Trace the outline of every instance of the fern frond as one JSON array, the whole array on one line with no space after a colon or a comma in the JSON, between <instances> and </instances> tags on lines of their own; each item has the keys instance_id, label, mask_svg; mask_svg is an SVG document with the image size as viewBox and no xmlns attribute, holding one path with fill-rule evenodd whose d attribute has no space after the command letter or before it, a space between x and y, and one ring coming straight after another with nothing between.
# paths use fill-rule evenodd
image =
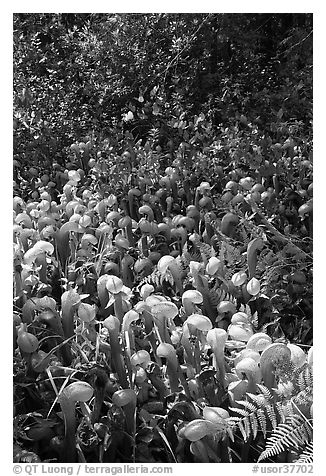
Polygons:
<instances>
[{"instance_id":1,"label":"fern frond","mask_svg":"<svg viewBox=\"0 0 326 476\"><path fill-rule=\"evenodd\" d=\"M227 272L224 278L229 279L234 273L236 267L240 268L244 261L243 256L242 256L238 246L235 246L224 240L221 243L220 251L219 255L219 259L227 264Z\"/></svg>"},{"instance_id":2,"label":"fern frond","mask_svg":"<svg viewBox=\"0 0 326 476\"><path fill-rule=\"evenodd\" d=\"M250 422L250 426L252 431L253 437L255 439L257 435L259 427L257 417L255 414L256 413L253 413L249 415Z\"/></svg>"},{"instance_id":3,"label":"fern frond","mask_svg":"<svg viewBox=\"0 0 326 476\"><path fill-rule=\"evenodd\" d=\"M259 423L259 425L263 433L264 437L265 438L266 438L267 432L267 421L265 413L263 409L261 408L260 407L257 411L257 416Z\"/></svg>"},{"instance_id":4,"label":"fern frond","mask_svg":"<svg viewBox=\"0 0 326 476\"><path fill-rule=\"evenodd\" d=\"M144 284L150 284L154 286L154 287L158 287L160 285L160 281L162 277L162 275L158 269L154 269L154 271L149 275L143 278L140 282L138 286L139 290Z\"/></svg>"},{"instance_id":5,"label":"fern frond","mask_svg":"<svg viewBox=\"0 0 326 476\"><path fill-rule=\"evenodd\" d=\"M307 366L300 370L295 379L294 384L295 390L294 394L292 398L293 402L298 405L304 405L309 406L313 401L313 372L312 368L307 365Z\"/></svg>"},{"instance_id":6,"label":"fern frond","mask_svg":"<svg viewBox=\"0 0 326 476\"><path fill-rule=\"evenodd\" d=\"M298 415L292 415L291 417L287 417L285 422L280 424L273 430L272 434L268 439L266 443L266 447L259 457L258 462L277 455L284 451L293 449L300 450L309 444L312 440L312 429L309 421Z\"/></svg>"},{"instance_id":7,"label":"fern frond","mask_svg":"<svg viewBox=\"0 0 326 476\"><path fill-rule=\"evenodd\" d=\"M188 268L189 268L190 261L201 262L202 262L202 257L199 250L195 249L192 251L184 251L181 258L183 263L183 267Z\"/></svg>"},{"instance_id":8,"label":"fern frond","mask_svg":"<svg viewBox=\"0 0 326 476\"><path fill-rule=\"evenodd\" d=\"M237 403L245 407L245 409L252 413L256 412L257 408L253 403L249 403L251 402L244 400L246 401L238 401Z\"/></svg>"},{"instance_id":9,"label":"fern frond","mask_svg":"<svg viewBox=\"0 0 326 476\"><path fill-rule=\"evenodd\" d=\"M251 435L252 431L251 430L251 421L249 417L249 416L243 419L244 428L247 436L247 438L248 440Z\"/></svg>"},{"instance_id":10,"label":"fern frond","mask_svg":"<svg viewBox=\"0 0 326 476\"><path fill-rule=\"evenodd\" d=\"M309 463L313 463L313 441L311 441L303 451L300 455L299 458L293 463L299 463L304 464Z\"/></svg>"},{"instance_id":11,"label":"fern frond","mask_svg":"<svg viewBox=\"0 0 326 476\"><path fill-rule=\"evenodd\" d=\"M268 388L263 385L259 384L257 386L260 391L258 395L250 393L246 394L247 399L235 402L245 408L229 408L234 412L241 417L233 417L233 421L242 433L245 432L247 440L252 435L255 439L259 430L260 429L266 439L267 429L269 424L274 430L277 428L279 421L286 422L285 410L280 402L275 403L274 398ZM290 403L291 410L288 417L294 417L294 411L292 406Z\"/></svg>"},{"instance_id":12,"label":"fern frond","mask_svg":"<svg viewBox=\"0 0 326 476\"><path fill-rule=\"evenodd\" d=\"M286 418L292 415L293 415L293 406L290 400L283 402L276 402L276 406L275 404L278 413L280 417L280 422L283 423L285 422Z\"/></svg>"},{"instance_id":13,"label":"fern frond","mask_svg":"<svg viewBox=\"0 0 326 476\"><path fill-rule=\"evenodd\" d=\"M262 394L256 395L249 392L247 392L247 396L254 402L257 408L264 408L266 404L266 399Z\"/></svg>"},{"instance_id":14,"label":"fern frond","mask_svg":"<svg viewBox=\"0 0 326 476\"><path fill-rule=\"evenodd\" d=\"M300 391L304 390L308 387L312 387L313 385L313 371L312 367L306 366L300 373L297 380L299 387Z\"/></svg>"},{"instance_id":15,"label":"fern frond","mask_svg":"<svg viewBox=\"0 0 326 476\"><path fill-rule=\"evenodd\" d=\"M196 243L196 245L198 248L200 252L202 258L202 262L207 263L210 258L215 256L216 254L214 248L210 245L206 243L200 242Z\"/></svg>"},{"instance_id":16,"label":"fern frond","mask_svg":"<svg viewBox=\"0 0 326 476\"><path fill-rule=\"evenodd\" d=\"M276 428L277 426L277 420L274 408L274 406L269 404L269 405L266 406L266 412L268 416L273 428Z\"/></svg>"},{"instance_id":17,"label":"fern frond","mask_svg":"<svg viewBox=\"0 0 326 476\"><path fill-rule=\"evenodd\" d=\"M293 397L293 401L298 405L307 405L312 403L313 401L313 395L312 388L310 387L308 387L304 390L303 390Z\"/></svg>"},{"instance_id":18,"label":"fern frond","mask_svg":"<svg viewBox=\"0 0 326 476\"><path fill-rule=\"evenodd\" d=\"M261 393L264 397L267 402L271 402L273 399L273 397L269 389L265 386L261 384L257 384L257 386Z\"/></svg>"},{"instance_id":19,"label":"fern frond","mask_svg":"<svg viewBox=\"0 0 326 476\"><path fill-rule=\"evenodd\" d=\"M237 413L243 417L244 417L244 418L249 416L249 412L247 410L239 408L232 408L229 410L233 410L232 411ZM238 404L242 402L235 402Z\"/></svg>"},{"instance_id":20,"label":"fern frond","mask_svg":"<svg viewBox=\"0 0 326 476\"><path fill-rule=\"evenodd\" d=\"M242 421L239 421L238 424L238 426L245 442L248 440L249 436L246 432L245 427Z\"/></svg>"}]
</instances>

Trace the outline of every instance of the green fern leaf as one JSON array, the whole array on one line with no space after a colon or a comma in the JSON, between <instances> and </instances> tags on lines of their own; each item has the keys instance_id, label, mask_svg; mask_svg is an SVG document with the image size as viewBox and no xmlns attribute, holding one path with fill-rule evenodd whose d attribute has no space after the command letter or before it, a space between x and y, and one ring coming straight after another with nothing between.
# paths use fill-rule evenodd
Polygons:
<instances>
[{"instance_id":1,"label":"green fern leaf","mask_svg":"<svg viewBox=\"0 0 326 476\"><path fill-rule=\"evenodd\" d=\"M243 417L245 418L245 417L249 416L249 412L247 410L238 408L231 408L231 410L237 413ZM243 403L240 401L235 402L238 404Z\"/></svg>"},{"instance_id":2,"label":"green fern leaf","mask_svg":"<svg viewBox=\"0 0 326 476\"><path fill-rule=\"evenodd\" d=\"M298 463L305 464L309 463L313 463L313 441L311 441L303 451L300 455L299 458L295 461L293 462Z\"/></svg>"},{"instance_id":3,"label":"green fern leaf","mask_svg":"<svg viewBox=\"0 0 326 476\"><path fill-rule=\"evenodd\" d=\"M271 402L273 399L273 397L271 393L267 387L261 384L257 384L257 386L261 393L264 397L267 402Z\"/></svg>"},{"instance_id":4,"label":"green fern leaf","mask_svg":"<svg viewBox=\"0 0 326 476\"><path fill-rule=\"evenodd\" d=\"M244 427L247 436L247 440L251 435L251 431L250 416L246 417L245 417L243 421Z\"/></svg>"},{"instance_id":5,"label":"green fern leaf","mask_svg":"<svg viewBox=\"0 0 326 476\"><path fill-rule=\"evenodd\" d=\"M213 247L206 243L200 242L199 242L195 244L198 247L202 257L202 261L205 263L207 263L210 258L215 256L216 255L215 251Z\"/></svg>"},{"instance_id":6,"label":"green fern leaf","mask_svg":"<svg viewBox=\"0 0 326 476\"><path fill-rule=\"evenodd\" d=\"M239 428L244 440L244 442L246 442L248 438L248 436L246 432L245 427L242 421L240 420L238 423L238 428Z\"/></svg>"},{"instance_id":7,"label":"green fern leaf","mask_svg":"<svg viewBox=\"0 0 326 476\"><path fill-rule=\"evenodd\" d=\"M249 392L246 393L247 397L251 399L254 404L255 404L257 408L264 408L266 404L266 400L264 396L261 394L256 395Z\"/></svg>"},{"instance_id":8,"label":"green fern leaf","mask_svg":"<svg viewBox=\"0 0 326 476\"><path fill-rule=\"evenodd\" d=\"M273 428L276 428L277 426L277 419L275 413L274 407L271 405L267 405L266 408L266 412L268 416Z\"/></svg>"},{"instance_id":9,"label":"green fern leaf","mask_svg":"<svg viewBox=\"0 0 326 476\"><path fill-rule=\"evenodd\" d=\"M260 407L257 411L257 416L259 424L264 436L264 438L266 438L267 432L267 422L265 413L263 409L261 408Z\"/></svg>"},{"instance_id":10,"label":"green fern leaf","mask_svg":"<svg viewBox=\"0 0 326 476\"><path fill-rule=\"evenodd\" d=\"M251 428L252 430L254 440L255 439L257 435L258 431L258 422L257 417L254 412L249 415Z\"/></svg>"},{"instance_id":11,"label":"green fern leaf","mask_svg":"<svg viewBox=\"0 0 326 476\"><path fill-rule=\"evenodd\" d=\"M249 412L254 413L256 412L257 408L254 404L250 402L245 400L246 401L238 401L237 403L245 407Z\"/></svg>"},{"instance_id":12,"label":"green fern leaf","mask_svg":"<svg viewBox=\"0 0 326 476\"><path fill-rule=\"evenodd\" d=\"M308 421L297 415L292 416L287 418L285 423L281 423L273 430L272 434L268 439L266 443L266 447L259 457L258 462L270 457L275 456L286 450L296 449L297 450L301 449L308 445L312 438L312 429Z\"/></svg>"}]
</instances>

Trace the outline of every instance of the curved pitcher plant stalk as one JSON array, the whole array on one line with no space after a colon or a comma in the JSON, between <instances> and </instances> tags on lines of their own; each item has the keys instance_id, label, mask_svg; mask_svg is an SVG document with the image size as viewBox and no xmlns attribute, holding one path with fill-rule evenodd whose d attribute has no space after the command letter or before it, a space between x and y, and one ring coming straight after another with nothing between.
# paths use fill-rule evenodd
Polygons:
<instances>
[{"instance_id":1,"label":"curved pitcher plant stalk","mask_svg":"<svg viewBox=\"0 0 326 476\"><path fill-rule=\"evenodd\" d=\"M34 262L39 269L38 273L41 281L46 284L47 282L47 269L46 254L53 254L54 250L54 246L50 243L46 241L40 240L31 248L25 253L24 258L24 264L30 265Z\"/></svg>"},{"instance_id":2,"label":"curved pitcher plant stalk","mask_svg":"<svg viewBox=\"0 0 326 476\"><path fill-rule=\"evenodd\" d=\"M129 217L130 218L128 202L128 198L126 197L122 197L121 199L120 197L119 204L120 208L125 217Z\"/></svg>"},{"instance_id":3,"label":"curved pitcher plant stalk","mask_svg":"<svg viewBox=\"0 0 326 476\"><path fill-rule=\"evenodd\" d=\"M125 235L125 238L127 238L130 245L132 248L134 245L134 238L132 230L132 219L129 217L131 216L125 216L121 218L120 219L118 223L119 228L123 230Z\"/></svg>"},{"instance_id":4,"label":"curved pitcher plant stalk","mask_svg":"<svg viewBox=\"0 0 326 476\"><path fill-rule=\"evenodd\" d=\"M112 275L108 275L106 279L106 288L112 297L114 302L114 312L116 317L117 317L121 323L124 315L122 299L122 290L124 285L122 280L116 276ZM106 307L110 307L110 300Z\"/></svg>"},{"instance_id":5,"label":"curved pitcher plant stalk","mask_svg":"<svg viewBox=\"0 0 326 476\"><path fill-rule=\"evenodd\" d=\"M166 212L167 204L166 199L168 195L168 194L165 188L159 188L155 193L155 194L159 201L160 207L164 215Z\"/></svg>"},{"instance_id":6,"label":"curved pitcher plant stalk","mask_svg":"<svg viewBox=\"0 0 326 476\"><path fill-rule=\"evenodd\" d=\"M124 315L121 328L121 333L124 341L125 357L126 362L129 373L129 380L132 381L132 373L130 359L132 354L134 354L136 349L135 342L134 334L130 326L131 323L137 321L140 317L138 313L134 310L130 310Z\"/></svg>"},{"instance_id":7,"label":"curved pitcher plant stalk","mask_svg":"<svg viewBox=\"0 0 326 476\"><path fill-rule=\"evenodd\" d=\"M101 368L95 368L91 370L92 374L92 385L94 388L94 402L93 409L91 415L91 421L92 425L99 421L101 415L101 411L104 399L106 392L106 388L109 381L109 378L106 371Z\"/></svg>"},{"instance_id":8,"label":"curved pitcher plant stalk","mask_svg":"<svg viewBox=\"0 0 326 476\"><path fill-rule=\"evenodd\" d=\"M177 291L181 296L183 292L183 285L180 272L180 269L174 257L166 255L161 258L157 264L157 269L163 274L168 270L171 274L173 278L176 288Z\"/></svg>"},{"instance_id":9,"label":"curved pitcher plant stalk","mask_svg":"<svg viewBox=\"0 0 326 476\"><path fill-rule=\"evenodd\" d=\"M211 240L215 233L215 231L213 225L213 221L216 220L216 215L211 212L207 212L209 213L205 213L204 220L205 226L205 230L203 236L204 240L207 244L211 245Z\"/></svg>"},{"instance_id":10,"label":"curved pitcher plant stalk","mask_svg":"<svg viewBox=\"0 0 326 476\"><path fill-rule=\"evenodd\" d=\"M167 364L167 372L169 377L169 381L170 387L171 392L178 392L179 390L178 362L176 352L174 348L171 344L167 343L161 343L157 349L157 355L162 358L166 358Z\"/></svg>"},{"instance_id":11,"label":"curved pitcher plant stalk","mask_svg":"<svg viewBox=\"0 0 326 476\"><path fill-rule=\"evenodd\" d=\"M191 452L200 463L210 463L211 461L212 451L207 444L206 438L201 439L196 441L192 441L189 448ZM213 461L215 462L219 462L218 458L217 456L213 457Z\"/></svg>"},{"instance_id":12,"label":"curved pitcher plant stalk","mask_svg":"<svg viewBox=\"0 0 326 476\"><path fill-rule=\"evenodd\" d=\"M239 223L239 217L233 213L229 212L224 215L221 222L221 232L227 236L232 238L234 236L236 228Z\"/></svg>"},{"instance_id":13,"label":"curved pitcher plant stalk","mask_svg":"<svg viewBox=\"0 0 326 476\"><path fill-rule=\"evenodd\" d=\"M117 228L117 225L119 221L121 218L121 214L118 212L113 210L108 213L105 220L106 222L107 223L113 227L111 228Z\"/></svg>"},{"instance_id":14,"label":"curved pitcher plant stalk","mask_svg":"<svg viewBox=\"0 0 326 476\"><path fill-rule=\"evenodd\" d=\"M54 234L54 239L59 260L60 260L61 267L64 273L66 272L67 261L71 253L70 242L70 233L84 233L84 229L75 222L73 221L68 221L62 225L60 229Z\"/></svg>"},{"instance_id":15,"label":"curved pitcher plant stalk","mask_svg":"<svg viewBox=\"0 0 326 476\"><path fill-rule=\"evenodd\" d=\"M309 350L307 356L307 362L309 367L312 368L313 366L313 345Z\"/></svg>"},{"instance_id":16,"label":"curved pitcher plant stalk","mask_svg":"<svg viewBox=\"0 0 326 476\"><path fill-rule=\"evenodd\" d=\"M75 313L79 306L81 302L81 296L73 289L64 292L61 297L61 303L62 323L64 335L65 339L72 337L74 333L74 319Z\"/></svg>"},{"instance_id":17,"label":"curved pitcher plant stalk","mask_svg":"<svg viewBox=\"0 0 326 476\"><path fill-rule=\"evenodd\" d=\"M188 205L186 211L186 216L194 220L194 224L195 224L194 228L197 233L199 232L200 213L198 209L195 205Z\"/></svg>"},{"instance_id":18,"label":"curved pitcher plant stalk","mask_svg":"<svg viewBox=\"0 0 326 476\"><path fill-rule=\"evenodd\" d=\"M120 322L118 318L114 316L108 316L103 322L104 327L109 330L109 336L111 348L111 356L112 362L119 379L119 384L125 389L129 388L129 383L127 377L126 370L124 365L124 361L122 349L119 341L120 329Z\"/></svg>"},{"instance_id":19,"label":"curved pitcher plant stalk","mask_svg":"<svg viewBox=\"0 0 326 476\"><path fill-rule=\"evenodd\" d=\"M154 322L153 317L150 311L150 306L146 305L144 301L139 301L135 307L135 311L139 313L144 325L146 336L150 344L155 359L159 364L161 360L157 357L156 350L158 345L156 339L154 332Z\"/></svg>"},{"instance_id":20,"label":"curved pitcher plant stalk","mask_svg":"<svg viewBox=\"0 0 326 476\"><path fill-rule=\"evenodd\" d=\"M169 328L171 328L172 321L174 317L178 316L178 310L177 306L173 303L165 300L154 304L151 308L151 312L153 319L158 331L158 337L160 341L165 342L171 344L171 337L169 332Z\"/></svg>"},{"instance_id":21,"label":"curved pitcher plant stalk","mask_svg":"<svg viewBox=\"0 0 326 476\"><path fill-rule=\"evenodd\" d=\"M230 459L228 447L229 447L229 436L233 441L233 437L232 430L228 426L227 420L230 416L228 412L224 408L218 407L214 407L206 406L203 410L203 418L208 421L212 422L216 427L216 437L218 438L217 447L217 452L219 456L222 463L230 463Z\"/></svg>"},{"instance_id":22,"label":"curved pitcher plant stalk","mask_svg":"<svg viewBox=\"0 0 326 476\"><path fill-rule=\"evenodd\" d=\"M257 251L262 249L264 244L262 239L260 237L252 240L248 243L247 250L247 260L249 275L249 279L253 278L256 270L257 260Z\"/></svg>"},{"instance_id":23,"label":"curved pitcher plant stalk","mask_svg":"<svg viewBox=\"0 0 326 476\"><path fill-rule=\"evenodd\" d=\"M14 294L17 301L17 305L21 307L25 304L27 298L24 292L24 288L22 276L22 260L23 258L18 245L14 245L14 255L13 259L14 277Z\"/></svg>"},{"instance_id":24,"label":"curved pitcher plant stalk","mask_svg":"<svg viewBox=\"0 0 326 476\"><path fill-rule=\"evenodd\" d=\"M191 314L196 313L196 305L204 303L203 302L203 297L201 293L199 291L195 290L186 290L182 295L182 304L185 311L186 316L190 316Z\"/></svg>"},{"instance_id":25,"label":"curved pitcher plant stalk","mask_svg":"<svg viewBox=\"0 0 326 476\"><path fill-rule=\"evenodd\" d=\"M32 358L33 354L38 350L39 344L37 337L27 331L27 325L23 323L16 328L17 338L17 343L21 354L26 363L27 369L26 374L30 377L35 377L35 372L32 365Z\"/></svg>"},{"instance_id":26,"label":"curved pitcher plant stalk","mask_svg":"<svg viewBox=\"0 0 326 476\"><path fill-rule=\"evenodd\" d=\"M181 337L180 342L184 349L185 353L185 359L187 364L194 368L196 367L195 357L194 354L192 346L190 342L190 334L189 327L184 325L183 327L183 331Z\"/></svg>"},{"instance_id":27,"label":"curved pitcher plant stalk","mask_svg":"<svg viewBox=\"0 0 326 476\"><path fill-rule=\"evenodd\" d=\"M124 285L130 288L133 286L134 280L134 276L132 271L132 267L135 261L133 257L128 254L125 254L121 261L121 272L122 280Z\"/></svg>"},{"instance_id":28,"label":"curved pitcher plant stalk","mask_svg":"<svg viewBox=\"0 0 326 476\"><path fill-rule=\"evenodd\" d=\"M28 251L29 247L29 245L28 240L32 238L35 232L35 230L26 228L24 229L20 229L17 241L20 243L25 254Z\"/></svg>"},{"instance_id":29,"label":"curved pitcher plant stalk","mask_svg":"<svg viewBox=\"0 0 326 476\"><path fill-rule=\"evenodd\" d=\"M170 182L171 191L172 191L173 200L176 202L178 201L178 193L177 182L179 178L176 169L175 169L171 167L167 167L165 171L166 174Z\"/></svg>"},{"instance_id":30,"label":"curved pitcher plant stalk","mask_svg":"<svg viewBox=\"0 0 326 476\"><path fill-rule=\"evenodd\" d=\"M202 294L203 298L203 305L205 313L210 319L214 326L217 315L217 310L211 304L209 295L209 291L208 280L206 276L204 276L203 272L204 268L204 264L193 261L190 261L189 268L190 266L190 275L192 276L193 280L196 290Z\"/></svg>"},{"instance_id":31,"label":"curved pitcher plant stalk","mask_svg":"<svg viewBox=\"0 0 326 476\"><path fill-rule=\"evenodd\" d=\"M228 394L230 407L237 408L241 408L243 407L236 402L243 400L248 388L248 381L246 380L238 380L236 381L230 382L228 386Z\"/></svg>"},{"instance_id":32,"label":"curved pitcher plant stalk","mask_svg":"<svg viewBox=\"0 0 326 476\"><path fill-rule=\"evenodd\" d=\"M152 209L149 205L143 205L138 209L139 215L143 216L144 218L150 222L152 222L154 219L154 213Z\"/></svg>"},{"instance_id":33,"label":"curved pitcher plant stalk","mask_svg":"<svg viewBox=\"0 0 326 476\"><path fill-rule=\"evenodd\" d=\"M223 387L226 388L225 371L225 364L224 351L226 342L228 337L227 332L223 329L215 328L208 331L207 336L207 343L209 344L213 351L218 371L219 371L220 382Z\"/></svg>"},{"instance_id":34,"label":"curved pitcher plant stalk","mask_svg":"<svg viewBox=\"0 0 326 476\"><path fill-rule=\"evenodd\" d=\"M232 434L228 429L228 424L226 420L229 416L228 412L222 408L218 407L210 407L204 407L202 419L198 418L191 421L179 430L178 435L179 437L187 439L192 442L191 445L194 445L191 450L194 454L198 456L201 461L206 462L230 462L230 459L228 451L228 433L233 438Z\"/></svg>"},{"instance_id":35,"label":"curved pitcher plant stalk","mask_svg":"<svg viewBox=\"0 0 326 476\"><path fill-rule=\"evenodd\" d=\"M22 307L22 315L21 319L23 323L29 324L32 322L35 316L35 311L38 310L38 306L35 302L35 297L33 300L31 299L26 300L26 301Z\"/></svg>"},{"instance_id":36,"label":"curved pitcher plant stalk","mask_svg":"<svg viewBox=\"0 0 326 476\"><path fill-rule=\"evenodd\" d=\"M135 413L137 401L137 396L134 390L127 388L128 389L119 390L114 393L112 397L112 402L123 409L125 417L126 430L129 435L134 436L136 428Z\"/></svg>"},{"instance_id":37,"label":"curved pitcher plant stalk","mask_svg":"<svg viewBox=\"0 0 326 476\"><path fill-rule=\"evenodd\" d=\"M145 218L141 218L138 224L138 226L141 231L141 239L140 241L141 251L144 257L148 257L149 253L149 249L148 242L149 236L151 235L152 229L151 223L146 219Z\"/></svg>"},{"instance_id":38,"label":"curved pitcher plant stalk","mask_svg":"<svg viewBox=\"0 0 326 476\"><path fill-rule=\"evenodd\" d=\"M209 318L203 315L199 314L192 314L186 320L183 327L187 326L189 330L190 334L196 337L196 339L193 348L193 360L196 372L199 373L201 370L201 357L200 340L203 348L205 346L206 340L203 334L212 329L212 324Z\"/></svg>"},{"instance_id":39,"label":"curved pitcher plant stalk","mask_svg":"<svg viewBox=\"0 0 326 476\"><path fill-rule=\"evenodd\" d=\"M59 403L64 417L65 431L63 455L63 462L67 463L76 462L77 458L76 441L76 429L77 425L76 422L75 407L77 402L87 402L92 398L94 391L92 387L87 383L82 381L78 381L72 383L63 389L58 398Z\"/></svg>"},{"instance_id":40,"label":"curved pitcher plant stalk","mask_svg":"<svg viewBox=\"0 0 326 476\"><path fill-rule=\"evenodd\" d=\"M167 196L166 201L166 216L167 218L171 218L171 214L173 202L173 198L171 196Z\"/></svg>"},{"instance_id":41,"label":"curved pitcher plant stalk","mask_svg":"<svg viewBox=\"0 0 326 476\"><path fill-rule=\"evenodd\" d=\"M109 301L109 292L106 286L107 281L109 276L108 274L104 274L98 278L97 283L97 292L100 303L101 314L105 317L109 314L109 310L107 309L107 305Z\"/></svg>"},{"instance_id":42,"label":"curved pitcher plant stalk","mask_svg":"<svg viewBox=\"0 0 326 476\"><path fill-rule=\"evenodd\" d=\"M261 374L259 366L257 362L253 358L249 357L245 357L239 361L235 367L235 370L240 379L244 376L247 379L248 383L247 391L255 395L257 389L256 385L261 381Z\"/></svg>"},{"instance_id":43,"label":"curved pitcher plant stalk","mask_svg":"<svg viewBox=\"0 0 326 476\"><path fill-rule=\"evenodd\" d=\"M98 253L99 257L96 269L98 275L100 274L102 263L102 258L107 248L110 248L112 244L113 231L113 227L105 222L101 222L95 231L95 236L98 240Z\"/></svg>"},{"instance_id":44,"label":"curved pitcher plant stalk","mask_svg":"<svg viewBox=\"0 0 326 476\"><path fill-rule=\"evenodd\" d=\"M135 201L135 197L139 197L141 195L141 191L136 188L133 188L128 191L128 197L129 213L130 217L134 220L138 221L139 217L137 211Z\"/></svg>"},{"instance_id":45,"label":"curved pitcher plant stalk","mask_svg":"<svg viewBox=\"0 0 326 476\"><path fill-rule=\"evenodd\" d=\"M135 371L135 376L134 381L138 388L137 399L138 403L145 403L149 398L149 391L150 387L146 371L142 367L138 367Z\"/></svg>"},{"instance_id":46,"label":"curved pitcher plant stalk","mask_svg":"<svg viewBox=\"0 0 326 476\"><path fill-rule=\"evenodd\" d=\"M168 390L164 383L162 379L161 368L161 367L158 363L154 362L149 362L146 367L146 371L147 375L153 386L156 390L158 394L160 401L164 401L164 399L167 395L168 394Z\"/></svg>"},{"instance_id":47,"label":"curved pitcher plant stalk","mask_svg":"<svg viewBox=\"0 0 326 476\"><path fill-rule=\"evenodd\" d=\"M99 215L102 222L106 221L105 220L106 213L107 209L107 203L104 199L97 203L97 204L94 209L98 214Z\"/></svg>"},{"instance_id":48,"label":"curved pitcher plant stalk","mask_svg":"<svg viewBox=\"0 0 326 476\"><path fill-rule=\"evenodd\" d=\"M49 308L48 308L41 311L37 317L37 320L44 323L49 326L53 333L61 337L63 341L65 338L61 319L57 311ZM64 365L69 366L72 361L72 353L70 348L69 343L65 343L59 350L61 356L63 360Z\"/></svg>"}]
</instances>

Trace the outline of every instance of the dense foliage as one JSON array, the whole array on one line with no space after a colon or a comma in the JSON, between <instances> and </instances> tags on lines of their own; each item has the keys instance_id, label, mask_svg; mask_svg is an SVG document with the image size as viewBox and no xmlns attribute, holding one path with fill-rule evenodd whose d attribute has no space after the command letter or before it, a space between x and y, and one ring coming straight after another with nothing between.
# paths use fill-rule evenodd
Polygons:
<instances>
[{"instance_id":1,"label":"dense foliage","mask_svg":"<svg viewBox=\"0 0 326 476\"><path fill-rule=\"evenodd\" d=\"M117 462L193 462L312 461L312 16L302 14L14 14L14 461Z\"/></svg>"}]
</instances>

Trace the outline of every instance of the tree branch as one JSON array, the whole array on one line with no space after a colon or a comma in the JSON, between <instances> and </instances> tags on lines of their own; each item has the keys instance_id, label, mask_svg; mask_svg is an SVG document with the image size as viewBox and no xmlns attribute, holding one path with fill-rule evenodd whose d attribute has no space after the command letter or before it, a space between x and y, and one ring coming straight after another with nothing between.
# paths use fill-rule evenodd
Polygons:
<instances>
[{"instance_id":1,"label":"tree branch","mask_svg":"<svg viewBox=\"0 0 326 476\"><path fill-rule=\"evenodd\" d=\"M190 38L182 50L171 60L166 69L164 76L163 84L165 84L167 73L170 68L173 64L183 53L187 48L189 45L193 40L202 27L206 22L213 14L208 14L199 26L196 31L192 34Z\"/></svg>"}]
</instances>

